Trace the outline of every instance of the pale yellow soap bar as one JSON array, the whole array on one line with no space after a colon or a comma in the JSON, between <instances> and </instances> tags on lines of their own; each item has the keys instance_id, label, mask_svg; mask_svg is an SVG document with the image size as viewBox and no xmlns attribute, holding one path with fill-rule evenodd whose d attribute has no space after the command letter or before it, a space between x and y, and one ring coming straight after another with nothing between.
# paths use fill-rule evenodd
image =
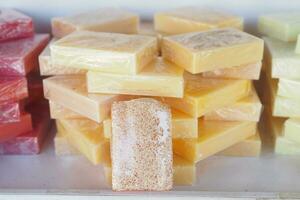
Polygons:
<instances>
[{"instance_id":1,"label":"pale yellow soap bar","mask_svg":"<svg viewBox=\"0 0 300 200\"><path fill-rule=\"evenodd\" d=\"M51 21L52 33L55 37L60 38L65 36L77 30L86 30L98 32L111 32L132 34L133 33L137 33L138 29L139 22L139 18L136 14L117 8L101 8L99 9L85 12L63 17L54 17Z\"/></svg>"},{"instance_id":2,"label":"pale yellow soap bar","mask_svg":"<svg viewBox=\"0 0 300 200\"><path fill-rule=\"evenodd\" d=\"M51 60L52 64L67 67L90 70L113 73L124 74L137 74L156 57L158 53L157 44L157 39L151 36L135 35L131 35L115 33L94 32L88 31L76 31L57 41L50 45L51 55Z\"/></svg>"},{"instance_id":3,"label":"pale yellow soap bar","mask_svg":"<svg viewBox=\"0 0 300 200\"><path fill-rule=\"evenodd\" d=\"M55 154L58 156L66 156L79 155L80 153L78 150L71 145L70 144L66 138L66 133L64 133L65 129L64 131L63 127L58 127L60 126L62 126L57 123L57 127L58 131L54 138L54 144Z\"/></svg>"},{"instance_id":4,"label":"pale yellow soap bar","mask_svg":"<svg viewBox=\"0 0 300 200\"><path fill-rule=\"evenodd\" d=\"M296 99L300 100L300 94L299 90L300 86L300 81L298 78L297 80L293 79L289 79L281 78L278 83L277 95L284 97L290 98L292 99Z\"/></svg>"},{"instance_id":5,"label":"pale yellow soap bar","mask_svg":"<svg viewBox=\"0 0 300 200\"><path fill-rule=\"evenodd\" d=\"M102 72L90 71L87 74L87 84L89 93L107 93L116 94L139 95L150 96L173 97L182 98L184 91L184 79L183 77L184 69L176 66L176 65L168 61L166 61L161 58L158 58L144 68L139 74L135 75L114 74Z\"/></svg>"},{"instance_id":6,"label":"pale yellow soap bar","mask_svg":"<svg viewBox=\"0 0 300 200\"><path fill-rule=\"evenodd\" d=\"M53 119L79 119L84 118L84 116L60 105L59 104L54 102L50 100L49 103L50 117Z\"/></svg>"},{"instance_id":7,"label":"pale yellow soap bar","mask_svg":"<svg viewBox=\"0 0 300 200\"><path fill-rule=\"evenodd\" d=\"M233 104L239 100L243 98L248 96L251 89L251 81L249 80L219 79L205 78L200 75L194 75L187 73L185 75L185 84L186 84L184 96L183 98L163 98L162 100L171 106L194 117L200 117L214 110Z\"/></svg>"},{"instance_id":8,"label":"pale yellow soap bar","mask_svg":"<svg viewBox=\"0 0 300 200\"><path fill-rule=\"evenodd\" d=\"M162 44L162 56L166 59L171 61L193 74L224 68L228 68L261 61L262 60L264 47L263 40L247 33L231 28L227 28L225 29L219 29L202 32L196 32L178 35L163 37Z\"/></svg>"},{"instance_id":9,"label":"pale yellow soap bar","mask_svg":"<svg viewBox=\"0 0 300 200\"><path fill-rule=\"evenodd\" d=\"M284 126L284 137L292 141L297 142L300 146L300 118L290 118L286 120Z\"/></svg>"},{"instance_id":10,"label":"pale yellow soap bar","mask_svg":"<svg viewBox=\"0 0 300 200\"><path fill-rule=\"evenodd\" d=\"M85 74L86 72L86 70L79 69L66 67L57 65L53 65L51 62L50 49L50 45L58 39L54 39L56 38L52 39L39 56L38 58L39 60L39 64L40 74L43 76L62 75L68 75Z\"/></svg>"},{"instance_id":11,"label":"pale yellow soap bar","mask_svg":"<svg viewBox=\"0 0 300 200\"><path fill-rule=\"evenodd\" d=\"M155 30L166 33L171 34L176 34L192 32L199 31L203 31L211 29L226 27L231 27L243 30L243 18L241 17L206 8L197 7L196 5L192 7L183 7L167 11L159 12L154 15Z\"/></svg>"},{"instance_id":12,"label":"pale yellow soap bar","mask_svg":"<svg viewBox=\"0 0 300 200\"><path fill-rule=\"evenodd\" d=\"M111 104L115 101L122 100L120 99L124 98L119 95L101 94L91 94L87 93L86 84L86 80L84 76L57 76L44 79L43 83L44 89L44 96L49 100L57 103L62 106L71 110L85 117L95 121L100 122L106 118L110 115L110 110Z\"/></svg>"},{"instance_id":13,"label":"pale yellow soap bar","mask_svg":"<svg viewBox=\"0 0 300 200\"><path fill-rule=\"evenodd\" d=\"M173 149L174 153L190 161L197 162L222 151L256 134L257 130L256 122L243 121L239 122L211 121L206 121L202 119L199 119L199 131L197 139L177 139L173 140Z\"/></svg>"}]
</instances>

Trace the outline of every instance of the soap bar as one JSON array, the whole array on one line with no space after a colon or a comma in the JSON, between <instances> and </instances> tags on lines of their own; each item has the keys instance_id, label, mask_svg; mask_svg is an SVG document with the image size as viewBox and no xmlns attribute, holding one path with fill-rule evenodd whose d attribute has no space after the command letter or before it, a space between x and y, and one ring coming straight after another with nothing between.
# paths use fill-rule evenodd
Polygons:
<instances>
[{"instance_id":1,"label":"soap bar","mask_svg":"<svg viewBox=\"0 0 300 200\"><path fill-rule=\"evenodd\" d=\"M112 105L112 131L111 148L112 170L112 189L118 191L139 190L146 191L163 191L172 189L173 185L173 157L171 131L171 111L167 106L153 99L144 98L127 101L117 102Z\"/></svg>"},{"instance_id":2,"label":"soap bar","mask_svg":"<svg viewBox=\"0 0 300 200\"><path fill-rule=\"evenodd\" d=\"M162 44L162 56L166 59L171 61L193 74L224 68L228 68L246 64L258 62L262 60L264 47L263 40L244 32L235 29L228 28L224 29L219 29L202 32L196 32L178 35L163 37Z\"/></svg>"},{"instance_id":3,"label":"soap bar","mask_svg":"<svg viewBox=\"0 0 300 200\"><path fill-rule=\"evenodd\" d=\"M295 43L291 42L285 42L267 37L263 37L264 42L265 40L266 48L266 53L265 62L267 62L267 68L269 65L271 73L272 78L279 78L296 79L300 79L300 55L299 55L294 52L295 48Z\"/></svg>"},{"instance_id":4,"label":"soap bar","mask_svg":"<svg viewBox=\"0 0 300 200\"><path fill-rule=\"evenodd\" d=\"M65 136L62 134L58 132L57 133L54 139L54 143L55 155L58 156L67 156L80 155L80 152L69 143Z\"/></svg>"},{"instance_id":5,"label":"soap bar","mask_svg":"<svg viewBox=\"0 0 300 200\"><path fill-rule=\"evenodd\" d=\"M21 106L18 102L14 102L12 103L0 104L0 124L7 123L18 122L22 119L20 119L21 115Z\"/></svg>"},{"instance_id":6,"label":"soap bar","mask_svg":"<svg viewBox=\"0 0 300 200\"><path fill-rule=\"evenodd\" d=\"M36 34L32 37L0 43L0 76L25 76L29 72L34 69L38 67L38 56L44 48L48 42L49 38L49 34Z\"/></svg>"},{"instance_id":7,"label":"soap bar","mask_svg":"<svg viewBox=\"0 0 300 200\"><path fill-rule=\"evenodd\" d=\"M97 32L111 32L131 34L138 32L139 19L138 15L118 8L100 8L100 9L84 12L68 16L62 17L56 17L52 18L51 23L52 29L52 33L55 37L60 38L65 36L77 30L87 30Z\"/></svg>"},{"instance_id":8,"label":"soap bar","mask_svg":"<svg viewBox=\"0 0 300 200\"><path fill-rule=\"evenodd\" d=\"M31 75L27 76L28 86L29 97L26 100L28 105L29 104L35 103L45 100L44 98L43 85L43 80L39 75L35 74L29 74Z\"/></svg>"},{"instance_id":9,"label":"soap bar","mask_svg":"<svg viewBox=\"0 0 300 200\"><path fill-rule=\"evenodd\" d=\"M238 143L226 149L219 153L217 154L219 155L228 156L247 157L256 157L260 156L261 152L262 142L259 134L258 131L255 135L250 137L245 140Z\"/></svg>"},{"instance_id":10,"label":"soap bar","mask_svg":"<svg viewBox=\"0 0 300 200\"><path fill-rule=\"evenodd\" d=\"M299 135L300 127L300 118L290 118L286 120L284 124L284 136L285 138L300 144L300 133Z\"/></svg>"},{"instance_id":11,"label":"soap bar","mask_svg":"<svg viewBox=\"0 0 300 200\"><path fill-rule=\"evenodd\" d=\"M273 107L273 114L274 116L283 117L300 117L300 101L296 99L287 98L279 96L276 96L275 101Z\"/></svg>"},{"instance_id":12,"label":"soap bar","mask_svg":"<svg viewBox=\"0 0 300 200\"><path fill-rule=\"evenodd\" d=\"M297 39L298 34L300 34L300 14L295 12L291 12L287 13L280 13L266 14L259 17L258 22L258 29L260 33L264 34L277 39L284 41L296 41Z\"/></svg>"},{"instance_id":13,"label":"soap bar","mask_svg":"<svg viewBox=\"0 0 300 200\"><path fill-rule=\"evenodd\" d=\"M225 13L215 10L194 6L192 7L183 7L175 9L169 11L159 12L154 15L155 30L166 33L171 34L178 34L191 32L202 31L219 28L226 27L231 27L239 29L243 29L243 18L238 16L230 15L232 14Z\"/></svg>"},{"instance_id":14,"label":"soap bar","mask_svg":"<svg viewBox=\"0 0 300 200\"><path fill-rule=\"evenodd\" d=\"M278 84L277 95L284 97L290 98L292 99L296 99L300 100L300 92L298 92L300 87L300 79L296 80L294 79L290 79L280 78Z\"/></svg>"},{"instance_id":15,"label":"soap bar","mask_svg":"<svg viewBox=\"0 0 300 200\"><path fill-rule=\"evenodd\" d=\"M11 102L15 102L22 99L26 98L28 95L28 91L26 78L22 77L1 77L0 82L0 104Z\"/></svg>"},{"instance_id":16,"label":"soap bar","mask_svg":"<svg viewBox=\"0 0 300 200\"><path fill-rule=\"evenodd\" d=\"M87 74L87 82L88 92L93 93L104 93L120 94L137 95L152 96L173 97L182 98L184 91L184 81L183 77L184 69L178 67L174 64L165 60L158 58L148 65L138 74L134 76L131 75L115 74L101 72L89 71Z\"/></svg>"},{"instance_id":17,"label":"soap bar","mask_svg":"<svg viewBox=\"0 0 300 200\"><path fill-rule=\"evenodd\" d=\"M100 163L104 161L109 154L110 156L110 145L108 140L103 137L103 129L102 125L90 120L86 119L59 119L61 120L56 120L57 126L59 132L66 132L66 138L70 144L86 157L90 161L95 165ZM63 126L63 131L58 128Z\"/></svg>"},{"instance_id":18,"label":"soap bar","mask_svg":"<svg viewBox=\"0 0 300 200\"><path fill-rule=\"evenodd\" d=\"M229 105L225 107L216 109L210 112L205 114L204 117L205 120L211 120L232 121L251 121L258 122L260 118L262 111L262 103L261 103L256 91L254 87L253 87L250 94L246 97L231 105Z\"/></svg>"},{"instance_id":19,"label":"soap bar","mask_svg":"<svg viewBox=\"0 0 300 200\"><path fill-rule=\"evenodd\" d=\"M85 117L69 109L64 107L57 103L52 101L49 101L50 115L51 118L54 119L81 119Z\"/></svg>"},{"instance_id":20,"label":"soap bar","mask_svg":"<svg viewBox=\"0 0 300 200\"><path fill-rule=\"evenodd\" d=\"M197 139L177 139L173 140L173 149L174 153L190 161L197 162L222 151L246 139L251 136L256 134L257 131L256 122L243 121L239 122L213 121L206 121L202 119L199 119L199 131Z\"/></svg>"},{"instance_id":21,"label":"soap bar","mask_svg":"<svg viewBox=\"0 0 300 200\"><path fill-rule=\"evenodd\" d=\"M183 99L177 98L171 98L169 97L161 99L172 107L177 109L194 117L200 117L216 109L224 107L233 104L239 100L243 98L248 96L251 89L251 80L218 79L204 78L198 75L193 75L186 73L185 76L185 91Z\"/></svg>"},{"instance_id":22,"label":"soap bar","mask_svg":"<svg viewBox=\"0 0 300 200\"><path fill-rule=\"evenodd\" d=\"M54 43L57 39L55 38L53 38L38 57L39 61L39 65L40 73L42 76L63 75L68 75L85 74L86 72L86 70L79 69L66 67L57 65L53 65L51 61L50 50L50 44Z\"/></svg>"},{"instance_id":23,"label":"soap bar","mask_svg":"<svg viewBox=\"0 0 300 200\"><path fill-rule=\"evenodd\" d=\"M259 79L262 66L262 62L255 62L257 63L252 63L238 66L229 68L225 68L217 69L211 71L203 72L203 76L205 77L216 78L225 78L242 79L257 80Z\"/></svg>"},{"instance_id":24,"label":"soap bar","mask_svg":"<svg viewBox=\"0 0 300 200\"><path fill-rule=\"evenodd\" d=\"M139 72L157 56L157 42L155 37L138 35L132 35L113 33L96 32L86 31L77 31L57 41L50 45L51 57L51 61L53 65L58 65L62 66L104 72L124 74L136 74Z\"/></svg>"},{"instance_id":25,"label":"soap bar","mask_svg":"<svg viewBox=\"0 0 300 200\"><path fill-rule=\"evenodd\" d=\"M12 9L0 9L0 42L4 42L3 41L15 39L29 37L33 35L34 34L34 30L32 18Z\"/></svg>"},{"instance_id":26,"label":"soap bar","mask_svg":"<svg viewBox=\"0 0 300 200\"><path fill-rule=\"evenodd\" d=\"M85 117L95 121L100 122L106 118L110 115L110 109L112 102L123 99L120 95L98 94L91 94L87 93L86 85L86 81L84 76L57 76L44 79L44 94L47 99L55 102L75 112L80 114Z\"/></svg>"}]
</instances>

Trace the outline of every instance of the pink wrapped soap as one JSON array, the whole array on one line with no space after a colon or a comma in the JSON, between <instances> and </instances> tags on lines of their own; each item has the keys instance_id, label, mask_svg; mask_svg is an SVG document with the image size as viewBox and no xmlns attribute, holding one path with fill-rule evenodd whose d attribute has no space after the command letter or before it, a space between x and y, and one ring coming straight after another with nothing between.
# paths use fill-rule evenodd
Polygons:
<instances>
[{"instance_id":1,"label":"pink wrapped soap","mask_svg":"<svg viewBox=\"0 0 300 200\"><path fill-rule=\"evenodd\" d=\"M22 110L22 106L21 103L17 102L11 102L13 103L0 104L0 124L5 123L9 123L21 121L20 120Z\"/></svg>"},{"instance_id":2,"label":"pink wrapped soap","mask_svg":"<svg viewBox=\"0 0 300 200\"><path fill-rule=\"evenodd\" d=\"M38 56L47 44L49 40L49 34L36 34L32 37L11 41L1 43L0 48L0 76L23 76L35 68L38 68Z\"/></svg>"},{"instance_id":3,"label":"pink wrapped soap","mask_svg":"<svg viewBox=\"0 0 300 200\"><path fill-rule=\"evenodd\" d=\"M0 80L0 104L2 104L10 102L16 102L27 97L28 95L27 81L26 78L22 77L1 77ZM1 65L0 67L1 69Z\"/></svg>"},{"instance_id":4,"label":"pink wrapped soap","mask_svg":"<svg viewBox=\"0 0 300 200\"><path fill-rule=\"evenodd\" d=\"M32 18L12 9L0 9L0 42L13 39L29 37L33 35L34 34L34 30Z\"/></svg>"}]
</instances>

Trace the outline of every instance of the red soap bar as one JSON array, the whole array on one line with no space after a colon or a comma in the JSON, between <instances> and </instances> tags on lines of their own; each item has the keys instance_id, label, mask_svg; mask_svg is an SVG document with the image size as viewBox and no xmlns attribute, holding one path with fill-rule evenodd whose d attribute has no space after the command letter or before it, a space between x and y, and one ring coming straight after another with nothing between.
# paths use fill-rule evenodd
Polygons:
<instances>
[{"instance_id":1,"label":"red soap bar","mask_svg":"<svg viewBox=\"0 0 300 200\"><path fill-rule=\"evenodd\" d=\"M34 30L32 18L12 9L0 9L0 42L13 39L28 37L32 36L34 34Z\"/></svg>"},{"instance_id":2,"label":"red soap bar","mask_svg":"<svg viewBox=\"0 0 300 200\"><path fill-rule=\"evenodd\" d=\"M11 41L1 43L0 48L0 76L23 76L27 74L35 68L38 68L38 56L47 44L49 40L49 34L36 34L32 37Z\"/></svg>"},{"instance_id":3,"label":"red soap bar","mask_svg":"<svg viewBox=\"0 0 300 200\"><path fill-rule=\"evenodd\" d=\"M1 77L0 80L0 104L2 104L10 102L15 102L25 98L28 96L27 80L23 77Z\"/></svg>"},{"instance_id":4,"label":"red soap bar","mask_svg":"<svg viewBox=\"0 0 300 200\"><path fill-rule=\"evenodd\" d=\"M35 76L31 76L27 78L28 82L28 88L29 94L28 103L34 103L40 101L45 100L43 90L42 78L40 77Z\"/></svg>"},{"instance_id":5,"label":"red soap bar","mask_svg":"<svg viewBox=\"0 0 300 200\"><path fill-rule=\"evenodd\" d=\"M17 122L20 121L21 117L22 107L21 103L17 102L11 102L13 103L0 104L0 124L7 123Z\"/></svg>"}]
</instances>

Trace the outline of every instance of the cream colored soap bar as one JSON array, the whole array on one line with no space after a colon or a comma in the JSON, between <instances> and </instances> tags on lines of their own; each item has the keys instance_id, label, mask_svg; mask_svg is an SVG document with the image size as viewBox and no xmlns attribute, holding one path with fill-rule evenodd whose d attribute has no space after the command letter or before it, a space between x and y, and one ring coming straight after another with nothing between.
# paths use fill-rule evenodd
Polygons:
<instances>
[{"instance_id":1,"label":"cream colored soap bar","mask_svg":"<svg viewBox=\"0 0 300 200\"><path fill-rule=\"evenodd\" d=\"M204 78L200 75L193 75L186 73L185 76L185 84L186 84L184 96L182 99L178 98L163 98L163 100L172 107L177 109L190 115L194 117L200 117L214 110L233 104L239 100L249 95L249 93L251 90L251 80L242 80L218 79Z\"/></svg>"},{"instance_id":2,"label":"cream colored soap bar","mask_svg":"<svg viewBox=\"0 0 300 200\"><path fill-rule=\"evenodd\" d=\"M74 68L121 74L137 74L156 57L158 53L157 46L157 40L155 37L139 35L132 35L113 33L96 32L86 31L77 31L57 41L50 45L51 55L51 61L53 65L56 65Z\"/></svg>"},{"instance_id":3,"label":"cream colored soap bar","mask_svg":"<svg viewBox=\"0 0 300 200\"><path fill-rule=\"evenodd\" d=\"M202 32L196 32L178 35L163 37L162 44L162 56L166 59L171 61L193 74L224 68L228 68L261 61L263 56L263 40L244 32L235 29L228 28L224 29L219 29Z\"/></svg>"},{"instance_id":4,"label":"cream colored soap bar","mask_svg":"<svg viewBox=\"0 0 300 200\"><path fill-rule=\"evenodd\" d=\"M84 116L60 105L59 104L54 102L50 100L49 102L50 116L53 119L80 119L84 118Z\"/></svg>"},{"instance_id":5,"label":"cream colored soap bar","mask_svg":"<svg viewBox=\"0 0 300 200\"><path fill-rule=\"evenodd\" d=\"M299 90L300 86L300 80L287 79L283 78L281 79L279 79L277 93L277 95L284 97L290 98L292 99L296 99L300 100L300 94Z\"/></svg>"},{"instance_id":6,"label":"cream colored soap bar","mask_svg":"<svg viewBox=\"0 0 300 200\"><path fill-rule=\"evenodd\" d=\"M154 17L155 30L166 33L171 34L176 34L192 32L199 31L203 31L211 29L226 27L231 27L239 29L243 29L243 18L238 16L233 15L210 9L194 6L192 7L186 7L178 8L173 10L161 12L156 13Z\"/></svg>"},{"instance_id":7,"label":"cream colored soap bar","mask_svg":"<svg viewBox=\"0 0 300 200\"><path fill-rule=\"evenodd\" d=\"M284 124L284 137L290 140L298 143L300 147L300 118L290 118L286 120Z\"/></svg>"},{"instance_id":8,"label":"cream colored soap bar","mask_svg":"<svg viewBox=\"0 0 300 200\"><path fill-rule=\"evenodd\" d=\"M110 110L111 104L115 101L121 100L123 98L119 95L99 94L89 94L87 93L85 77L81 76L57 76L44 79L44 95L47 99L67 108L88 118L97 122L100 122L106 118L110 115Z\"/></svg>"},{"instance_id":9,"label":"cream colored soap bar","mask_svg":"<svg viewBox=\"0 0 300 200\"><path fill-rule=\"evenodd\" d=\"M69 16L61 17L56 17L52 18L51 23L52 29L52 33L55 37L60 38L65 36L77 30L87 30L97 32L111 32L132 34L133 33L137 33L138 30L139 18L136 14L122 10L118 8L100 8L100 9L84 12Z\"/></svg>"},{"instance_id":10,"label":"cream colored soap bar","mask_svg":"<svg viewBox=\"0 0 300 200\"><path fill-rule=\"evenodd\" d=\"M50 44L54 43L57 39L52 39L39 56L38 58L39 60L39 64L40 74L43 76L62 75L66 75L85 74L86 72L86 70L78 69L74 68L70 68L62 66L54 65L51 63L50 48Z\"/></svg>"},{"instance_id":11,"label":"cream colored soap bar","mask_svg":"<svg viewBox=\"0 0 300 200\"><path fill-rule=\"evenodd\" d=\"M199 121L199 133L197 139L177 139L173 140L173 149L174 153L190 161L197 162L222 151L232 146L241 142L251 136L255 135L257 131L256 122L250 122L246 121L238 122L212 121L205 121L201 118Z\"/></svg>"},{"instance_id":12,"label":"cream colored soap bar","mask_svg":"<svg viewBox=\"0 0 300 200\"><path fill-rule=\"evenodd\" d=\"M296 41L297 37L300 32L300 14L295 12L290 12L288 13L280 13L268 14L260 16L258 22L258 28L259 32L260 32L274 38L284 41Z\"/></svg>"},{"instance_id":13,"label":"cream colored soap bar","mask_svg":"<svg viewBox=\"0 0 300 200\"><path fill-rule=\"evenodd\" d=\"M184 81L183 76L184 70L178 67L174 64L168 61L166 61L160 58L158 58L144 68L139 74L132 76L133 75L114 74L101 72L89 71L87 74L87 80L88 92L93 93L103 93L120 94L137 95L152 96L173 97L182 98L184 90Z\"/></svg>"}]
</instances>

